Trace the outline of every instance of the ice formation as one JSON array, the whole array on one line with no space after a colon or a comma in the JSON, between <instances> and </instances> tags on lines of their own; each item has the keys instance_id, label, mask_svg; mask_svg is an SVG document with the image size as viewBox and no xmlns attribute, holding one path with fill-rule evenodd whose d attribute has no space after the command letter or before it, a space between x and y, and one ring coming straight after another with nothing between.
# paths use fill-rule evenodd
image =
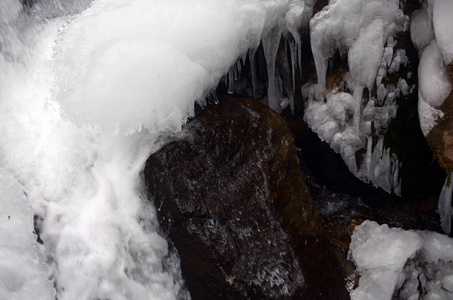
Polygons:
<instances>
[{"instance_id":1,"label":"ice formation","mask_svg":"<svg viewBox=\"0 0 453 300\"><path fill-rule=\"evenodd\" d=\"M418 73L419 73L419 108L420 124L424 135L426 136L436 124L436 120L443 117L443 113L438 109L450 92L452 87L451 82L450 73L447 66L450 63L453 56L451 44L453 39L450 31L451 25L451 21L450 14L453 9L453 3L450 1L424 1L422 8L414 12L411 21L411 38L421 57Z\"/></svg>"},{"instance_id":2,"label":"ice formation","mask_svg":"<svg viewBox=\"0 0 453 300\"><path fill-rule=\"evenodd\" d=\"M0 246L0 299L25 299L32 293L41 299L90 299L185 299L189 297L183 286L177 256L169 251L167 243L159 234L154 206L146 200L140 173L149 154L158 149L160 136L178 130L194 112L194 100L203 103L205 97L231 68L240 74L240 64L237 60L253 54L262 38L270 70L275 67L275 43L279 43L281 34L293 34L292 55L300 60L300 39L297 35L297 24L308 22L312 1L198 0L102 0L96 1L42 0L25 9L20 0L10 0L0 5L0 140L1 222L0 233L5 243ZM278 91L279 82L271 71L268 89ZM33 232L34 218L44 245L39 245ZM269 104L278 111L281 100L270 97ZM298 61L293 59L293 71Z\"/></svg>"},{"instance_id":3,"label":"ice formation","mask_svg":"<svg viewBox=\"0 0 453 300\"><path fill-rule=\"evenodd\" d=\"M280 112L289 104L294 114L294 100L296 71L298 67L301 73L301 51L302 41L300 36L300 32L303 28L307 27L312 14L314 2L311 0L300 1L296 0L289 1L263 1L266 14L266 18L261 31L261 37L249 44L248 58L251 65L251 81L254 97L258 96L257 92L258 86L255 61L255 55L261 39L266 63L267 79L266 90L267 104L275 111ZM287 62L290 66L292 77L292 86L283 86L279 73L276 68L277 55L282 35L286 37L285 43L285 53L289 52L290 56ZM240 71L242 63L246 60L244 56L230 69L226 79L226 83L228 87L228 92L232 94L236 91L235 84L240 77Z\"/></svg>"},{"instance_id":4,"label":"ice formation","mask_svg":"<svg viewBox=\"0 0 453 300\"><path fill-rule=\"evenodd\" d=\"M384 147L383 136L392 119L396 117L397 106L395 99L401 95L406 95L413 92L402 77L396 86L382 84L382 80L387 74L398 72L401 65L407 65L407 58L403 49L395 49L394 34L406 29L408 19L401 10L397 0L341 1L332 1L310 20L311 34L311 43L319 82L315 85L308 84L302 88L302 94L306 99L305 119L311 128L336 151L340 154L352 173L361 179L380 187L389 192L400 193L399 169L400 165L395 155L391 154L390 150ZM341 56L347 55L349 71L343 77L341 83L326 90L326 79L328 64L338 50ZM357 160L357 152L365 149L363 159ZM377 86L377 99L371 96L371 90ZM364 99L368 99L366 103L363 107Z\"/></svg>"},{"instance_id":5,"label":"ice formation","mask_svg":"<svg viewBox=\"0 0 453 300\"><path fill-rule=\"evenodd\" d=\"M446 65L450 64L453 60L453 36L451 32L451 28L453 28L453 20L451 17L453 13L453 2L448 0L438 0L432 1L433 9L433 24L435 36L441 53L443 58L443 60Z\"/></svg>"},{"instance_id":6,"label":"ice formation","mask_svg":"<svg viewBox=\"0 0 453 300\"><path fill-rule=\"evenodd\" d=\"M395 228L390 228L386 225L379 225L375 222L366 221L355 228L350 245L349 256L355 263L360 276L358 288L350 290L351 300L378 299L391 299L396 296L400 299L451 299L453 295L453 239L435 232L406 230Z\"/></svg>"},{"instance_id":7,"label":"ice formation","mask_svg":"<svg viewBox=\"0 0 453 300\"><path fill-rule=\"evenodd\" d=\"M452 90L452 78L448 65L453 61L453 35L451 31L453 24L451 16L453 12L453 2L446 0L424 1L422 8L414 12L411 24L411 30L415 30L411 34L412 41L417 48L421 57L418 71L419 79L419 98L418 109L421 128L426 137L436 124L437 120L443 118L444 113L439 109ZM447 178L439 198L438 209L441 219L442 229L449 234L451 230L451 196L452 190L450 180Z\"/></svg>"}]
</instances>

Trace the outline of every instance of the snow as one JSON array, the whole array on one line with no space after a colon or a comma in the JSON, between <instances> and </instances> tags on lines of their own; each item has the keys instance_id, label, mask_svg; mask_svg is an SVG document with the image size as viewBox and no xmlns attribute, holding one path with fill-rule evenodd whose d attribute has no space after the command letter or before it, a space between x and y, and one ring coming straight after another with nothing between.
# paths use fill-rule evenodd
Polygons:
<instances>
[{"instance_id":1,"label":"snow","mask_svg":"<svg viewBox=\"0 0 453 300\"><path fill-rule=\"evenodd\" d=\"M396 294L399 299L447 299L452 296L451 291L453 284L453 239L445 235L433 232L423 231L403 230L399 228L389 228L386 224L380 225L373 221L367 220L355 228L351 241L349 253L349 258L353 260L360 275L359 286L350 292L351 299L355 300L374 299L392 299Z\"/></svg>"}]
</instances>

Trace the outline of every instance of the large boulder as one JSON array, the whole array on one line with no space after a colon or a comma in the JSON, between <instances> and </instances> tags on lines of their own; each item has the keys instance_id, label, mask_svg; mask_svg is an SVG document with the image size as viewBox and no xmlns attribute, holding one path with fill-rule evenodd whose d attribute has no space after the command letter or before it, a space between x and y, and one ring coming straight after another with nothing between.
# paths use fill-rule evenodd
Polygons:
<instances>
[{"instance_id":1,"label":"large boulder","mask_svg":"<svg viewBox=\"0 0 453 300\"><path fill-rule=\"evenodd\" d=\"M244 99L224 99L220 104L206 110L186 127L180 137L166 145L148 159L145 170L145 178L158 212L158 216L164 231L180 255L182 272L191 295L196 299L347 299L342 272L331 254L329 244L323 235L323 229L300 170L292 135L282 118L265 106L255 101Z\"/></svg>"}]
</instances>

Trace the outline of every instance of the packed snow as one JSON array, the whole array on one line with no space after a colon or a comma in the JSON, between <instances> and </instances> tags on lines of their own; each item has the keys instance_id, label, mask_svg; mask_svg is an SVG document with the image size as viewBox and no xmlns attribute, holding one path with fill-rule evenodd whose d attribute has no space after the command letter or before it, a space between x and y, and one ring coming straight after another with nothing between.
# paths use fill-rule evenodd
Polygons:
<instances>
[{"instance_id":1,"label":"packed snow","mask_svg":"<svg viewBox=\"0 0 453 300\"><path fill-rule=\"evenodd\" d=\"M386 225L380 225L372 221L366 221L356 227L352 236L349 253L349 257L355 264L357 268L357 273L360 277L358 287L350 290L351 300L363 300L367 299L380 300L392 299L395 295L399 299L451 299L453 295L453 239L445 235L433 232L423 231L403 230L399 228L390 228Z\"/></svg>"}]
</instances>

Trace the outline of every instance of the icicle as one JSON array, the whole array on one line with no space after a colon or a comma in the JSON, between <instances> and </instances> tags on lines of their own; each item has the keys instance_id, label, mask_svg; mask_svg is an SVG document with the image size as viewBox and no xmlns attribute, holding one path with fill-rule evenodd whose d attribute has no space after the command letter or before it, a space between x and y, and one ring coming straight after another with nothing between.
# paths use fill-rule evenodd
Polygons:
<instances>
[{"instance_id":1,"label":"icicle","mask_svg":"<svg viewBox=\"0 0 453 300\"><path fill-rule=\"evenodd\" d=\"M293 2L290 6L289 10L285 16L286 24L288 30L292 35L294 39L295 45L294 50L295 48L295 53L294 58L291 51L291 58L294 65L299 65L300 76L302 76L301 59L301 47L302 43L300 35L298 29L303 26L304 18L304 13L306 10L306 6L305 2L301 1L302 2ZM294 71L296 69L294 66Z\"/></svg>"},{"instance_id":2,"label":"icicle","mask_svg":"<svg viewBox=\"0 0 453 300\"><path fill-rule=\"evenodd\" d=\"M451 229L451 202L453 186L449 180L453 175L453 171L448 178L447 176L438 201L438 211L440 216L441 224L442 228L447 235L450 235Z\"/></svg>"},{"instance_id":3,"label":"icicle","mask_svg":"<svg viewBox=\"0 0 453 300\"><path fill-rule=\"evenodd\" d=\"M354 127L359 135L360 131L360 127L361 113L361 108L363 91L364 87L359 84L355 83L354 88L353 97L355 102L354 113L354 117L353 115L354 121Z\"/></svg>"},{"instance_id":4,"label":"icicle","mask_svg":"<svg viewBox=\"0 0 453 300\"><path fill-rule=\"evenodd\" d=\"M369 136L367 142L366 162L366 166L367 176L369 179L371 176L371 166L372 148L372 136Z\"/></svg>"},{"instance_id":5,"label":"icicle","mask_svg":"<svg viewBox=\"0 0 453 300\"><path fill-rule=\"evenodd\" d=\"M275 76L276 68L276 59L281 33L279 26L275 26L277 27L272 28L262 40L263 44L264 53L267 65L268 81L267 93L268 99L268 106L272 109L278 112L280 111L279 107L279 103L280 99L278 99L276 88L276 80Z\"/></svg>"},{"instance_id":6,"label":"icicle","mask_svg":"<svg viewBox=\"0 0 453 300\"><path fill-rule=\"evenodd\" d=\"M393 188L394 192L397 196L401 196L401 180L399 176L399 171L400 165L397 156L394 154L392 154L392 173L391 173L393 176Z\"/></svg>"},{"instance_id":7,"label":"icicle","mask_svg":"<svg viewBox=\"0 0 453 300\"><path fill-rule=\"evenodd\" d=\"M228 73L228 89L227 93L229 94L233 94L234 92L234 70L230 69L230 71Z\"/></svg>"},{"instance_id":8,"label":"icicle","mask_svg":"<svg viewBox=\"0 0 453 300\"><path fill-rule=\"evenodd\" d=\"M296 41L288 41L288 42L290 49L291 68L292 70L292 83L293 93L295 93L295 77L297 65L297 44L294 42Z\"/></svg>"},{"instance_id":9,"label":"icicle","mask_svg":"<svg viewBox=\"0 0 453 300\"><path fill-rule=\"evenodd\" d=\"M250 64L251 74L251 81L253 92L253 97L256 98L257 98L257 89L258 87L256 70L255 61L255 57L256 49L250 49L248 53L249 60Z\"/></svg>"},{"instance_id":10,"label":"icicle","mask_svg":"<svg viewBox=\"0 0 453 300\"><path fill-rule=\"evenodd\" d=\"M301 79L302 77L302 43L299 35L299 39L300 40L296 41L297 47L297 54L298 60L297 58L299 69L299 75Z\"/></svg>"}]
</instances>

